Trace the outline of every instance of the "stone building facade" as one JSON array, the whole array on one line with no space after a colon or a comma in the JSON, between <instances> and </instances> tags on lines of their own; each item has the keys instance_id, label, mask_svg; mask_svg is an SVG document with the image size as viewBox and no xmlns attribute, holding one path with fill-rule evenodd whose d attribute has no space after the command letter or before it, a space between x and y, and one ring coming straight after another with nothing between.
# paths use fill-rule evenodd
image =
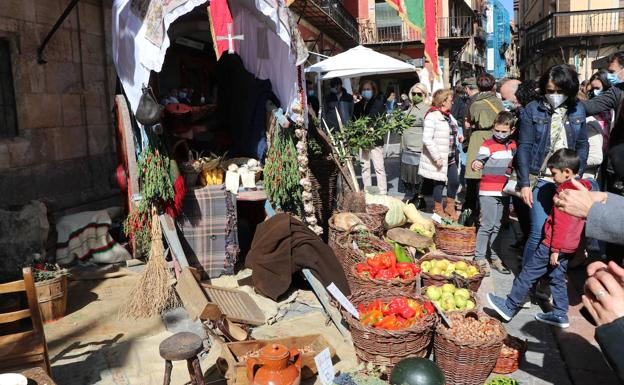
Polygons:
<instances>
[{"instance_id":1,"label":"stone building facade","mask_svg":"<svg viewBox=\"0 0 624 385\"><path fill-rule=\"evenodd\" d=\"M0 51L0 60L10 58L10 77L4 72L0 85L5 92L1 102L6 106L11 95L7 82L12 82L16 124L10 122L0 126L0 206L20 205L34 199L49 200L53 210L60 211L75 209L89 203L119 201L119 191L110 187L110 176L116 163L114 122L112 108L116 77L110 54L111 0L80 0L49 42L43 54L47 64L38 64L37 49L70 1L64 0L1 0L0 5L0 48L3 42L6 49Z\"/></svg>"}]
</instances>

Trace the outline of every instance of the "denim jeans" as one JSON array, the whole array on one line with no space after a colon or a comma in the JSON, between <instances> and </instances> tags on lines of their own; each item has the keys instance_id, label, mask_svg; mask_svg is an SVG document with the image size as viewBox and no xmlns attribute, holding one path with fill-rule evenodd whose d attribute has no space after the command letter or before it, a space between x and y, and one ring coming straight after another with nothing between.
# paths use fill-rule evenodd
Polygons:
<instances>
[{"instance_id":1,"label":"denim jeans","mask_svg":"<svg viewBox=\"0 0 624 385\"><path fill-rule=\"evenodd\" d=\"M508 197L494 196L479 196L480 206L480 224L477 235L476 242L476 247L475 260L482 260L486 258L488 246L490 247L490 256L492 261L499 259L498 253L496 251L500 245L499 234L504 207L510 203Z\"/></svg>"},{"instance_id":2,"label":"denim jeans","mask_svg":"<svg viewBox=\"0 0 624 385\"><path fill-rule=\"evenodd\" d=\"M568 261L574 254L570 254L560 253L558 260L560 264L554 267L550 265L550 248L541 242L533 256L524 264L520 273L514 281L511 291L506 300L506 306L515 311L521 306L530 289L540 278L546 274L548 275L551 292L553 300L553 313L558 316L566 316L568 311L569 304L568 300L566 276Z\"/></svg>"},{"instance_id":3,"label":"denim jeans","mask_svg":"<svg viewBox=\"0 0 624 385\"><path fill-rule=\"evenodd\" d=\"M527 241L524 248L522 264L523 268L528 263L535 253L538 246L543 237L543 228L547 218L553 207L553 198L555 195L557 187L554 183L543 180L539 180L536 186L533 190L533 205L530 209L530 229Z\"/></svg>"},{"instance_id":4,"label":"denim jeans","mask_svg":"<svg viewBox=\"0 0 624 385\"><path fill-rule=\"evenodd\" d=\"M434 202L442 202L443 196L443 190L446 185L446 194L447 198L455 199L459 185L459 178L457 165L456 161L448 166L447 175L447 181L434 181L433 196Z\"/></svg>"}]
</instances>

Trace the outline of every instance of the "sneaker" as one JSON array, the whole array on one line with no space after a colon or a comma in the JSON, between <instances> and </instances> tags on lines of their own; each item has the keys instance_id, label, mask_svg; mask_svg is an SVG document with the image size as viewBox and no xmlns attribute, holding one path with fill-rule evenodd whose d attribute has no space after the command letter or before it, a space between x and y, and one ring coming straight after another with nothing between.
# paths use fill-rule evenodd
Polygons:
<instances>
[{"instance_id":1,"label":"sneaker","mask_svg":"<svg viewBox=\"0 0 624 385\"><path fill-rule=\"evenodd\" d=\"M478 259L480 260L475 260L480 268L484 271L486 277L490 276L491 271L490 266L490 265L486 259Z\"/></svg>"},{"instance_id":2,"label":"sneaker","mask_svg":"<svg viewBox=\"0 0 624 385\"><path fill-rule=\"evenodd\" d=\"M570 326L569 321L567 316L558 316L550 312L545 313L538 313L534 316L537 321L561 328L566 328Z\"/></svg>"},{"instance_id":3,"label":"sneaker","mask_svg":"<svg viewBox=\"0 0 624 385\"><path fill-rule=\"evenodd\" d=\"M489 292L487 295L488 302L493 309L506 321L510 321L515 315L515 311L511 309L507 306L505 302L506 302L504 298L499 297Z\"/></svg>"},{"instance_id":4,"label":"sneaker","mask_svg":"<svg viewBox=\"0 0 624 385\"><path fill-rule=\"evenodd\" d=\"M494 259L496 260L492 260L491 265L494 269L501 273L506 275L510 274L510 271L505 267L500 259Z\"/></svg>"}]
</instances>

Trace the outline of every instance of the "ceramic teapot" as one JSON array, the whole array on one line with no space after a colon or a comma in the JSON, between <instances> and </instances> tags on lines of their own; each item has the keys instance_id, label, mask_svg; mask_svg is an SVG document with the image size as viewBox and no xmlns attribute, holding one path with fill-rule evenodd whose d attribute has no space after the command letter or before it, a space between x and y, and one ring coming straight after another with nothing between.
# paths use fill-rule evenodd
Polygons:
<instances>
[{"instance_id":1,"label":"ceramic teapot","mask_svg":"<svg viewBox=\"0 0 624 385\"><path fill-rule=\"evenodd\" d=\"M289 350L285 346L278 344L269 344L261 349L258 358L249 358L247 361L247 375L250 385L300 385L302 362L302 354L296 349Z\"/></svg>"}]
</instances>

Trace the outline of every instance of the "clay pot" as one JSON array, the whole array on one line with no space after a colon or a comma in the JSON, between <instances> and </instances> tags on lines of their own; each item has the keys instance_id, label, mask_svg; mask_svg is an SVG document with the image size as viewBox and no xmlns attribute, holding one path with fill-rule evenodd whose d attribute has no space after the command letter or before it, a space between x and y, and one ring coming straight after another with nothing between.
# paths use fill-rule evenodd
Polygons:
<instances>
[{"instance_id":1,"label":"clay pot","mask_svg":"<svg viewBox=\"0 0 624 385\"><path fill-rule=\"evenodd\" d=\"M250 384L257 385L300 385L302 362L302 354L296 349L289 350L285 346L278 344L270 344L260 350L259 358L249 358L247 361L247 376Z\"/></svg>"}]
</instances>

